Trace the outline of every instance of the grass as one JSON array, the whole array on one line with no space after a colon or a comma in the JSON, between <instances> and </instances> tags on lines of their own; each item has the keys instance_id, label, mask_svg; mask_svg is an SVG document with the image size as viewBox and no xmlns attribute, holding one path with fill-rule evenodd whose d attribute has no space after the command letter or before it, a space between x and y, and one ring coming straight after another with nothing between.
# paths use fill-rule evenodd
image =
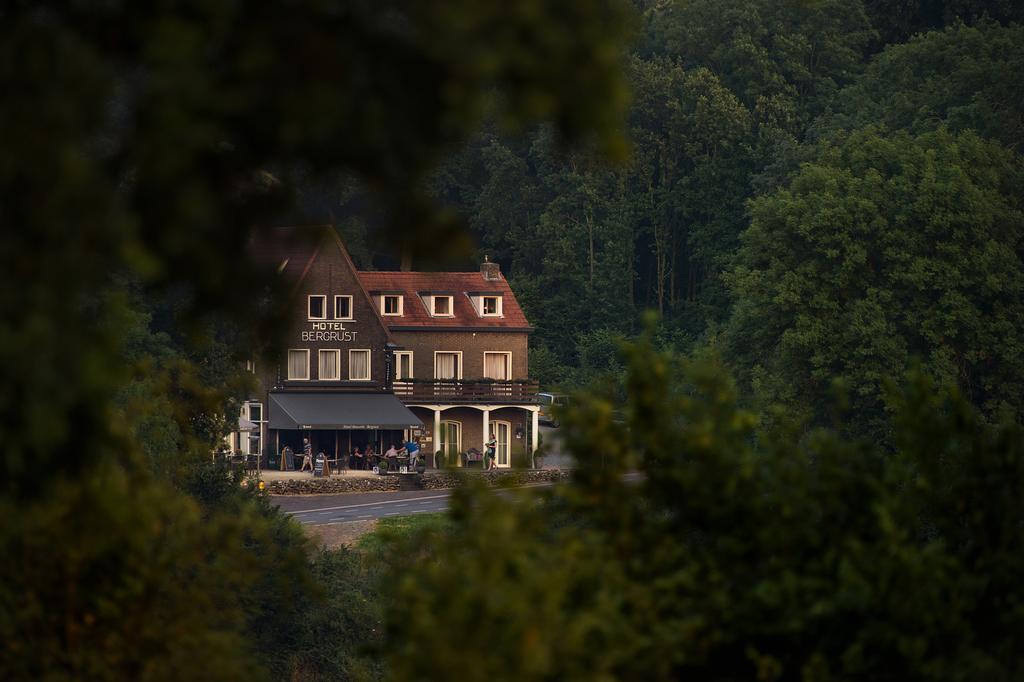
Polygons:
<instances>
[{"instance_id":1,"label":"grass","mask_svg":"<svg viewBox=\"0 0 1024 682\"><path fill-rule=\"evenodd\" d=\"M445 512L420 514L386 517L379 520L375 530L362 536L356 544L356 548L365 552L378 555L387 545L422 532L433 530L443 530L449 527L451 523Z\"/></svg>"}]
</instances>

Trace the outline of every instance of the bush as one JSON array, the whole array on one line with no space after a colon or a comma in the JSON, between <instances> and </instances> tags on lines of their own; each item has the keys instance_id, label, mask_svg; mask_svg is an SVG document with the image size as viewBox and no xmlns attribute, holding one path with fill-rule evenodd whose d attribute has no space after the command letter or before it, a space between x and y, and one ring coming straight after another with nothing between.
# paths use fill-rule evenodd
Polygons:
<instances>
[{"instance_id":1,"label":"bush","mask_svg":"<svg viewBox=\"0 0 1024 682\"><path fill-rule=\"evenodd\" d=\"M554 503L538 505L536 496L504 497L463 489L452 496L450 533L411 539L396 555L387 615L388 635L404 645L388 649L394 679L621 679L904 680L1021 679L1024 674L1024 611L1012 605L1024 603L1024 502L1018 492L1024 481L1024 431L1015 424L990 429L960 395L913 376L904 392L892 394L896 451L889 451L824 430L807 437L792 424L757 435L754 415L738 409L733 384L713 365L683 363L643 343L629 348L625 425L615 420L615 402L602 395L584 398L565 412L564 439L570 450L600 459L605 466L577 469L571 484L534 493ZM402 638L406 632L486 633L487 646L467 646L460 637ZM623 481L623 474L635 466L647 474L640 482Z\"/></svg>"}]
</instances>

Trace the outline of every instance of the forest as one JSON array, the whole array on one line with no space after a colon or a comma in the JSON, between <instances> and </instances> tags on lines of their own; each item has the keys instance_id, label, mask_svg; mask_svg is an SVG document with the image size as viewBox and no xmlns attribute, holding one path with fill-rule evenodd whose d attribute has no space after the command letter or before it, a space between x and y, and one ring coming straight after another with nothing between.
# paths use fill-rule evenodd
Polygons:
<instances>
[{"instance_id":1,"label":"forest","mask_svg":"<svg viewBox=\"0 0 1024 682\"><path fill-rule=\"evenodd\" d=\"M429 194L465 221L479 260L485 254L502 264L535 329L531 367L544 386L578 388L607 373L619 373L615 339L637 335L644 311L658 311L661 343L684 354L712 351L734 372L750 405L783 405L817 425L827 423L834 384L841 383L860 434L885 437L884 381L918 364L941 383L952 383L992 419L1007 411L1020 420L1024 403L1021 163L1024 116L1024 35L1014 3L763 2L730 0L719 2L640 3L624 68L631 96L626 125L630 159L617 165L587 145L565 152L548 125L508 135L493 118L428 178ZM394 266L398 254L361 221L338 221L363 267ZM453 265L442 247L423 261ZM320 203L336 202L338 215L345 215L345 197L326 195ZM454 263L472 269L474 260Z\"/></svg>"},{"instance_id":2,"label":"forest","mask_svg":"<svg viewBox=\"0 0 1024 682\"><path fill-rule=\"evenodd\" d=\"M344 679L575 680L1012 680L1024 676L1024 497L1024 5L1008 0L678 0L593 3L589 0L239 3L186 1L166 3L14 3L0 9L0 226L0 442L0 678L14 680ZM240 248L256 230L297 221L336 224L360 268L472 269L485 254L502 265L533 326L530 369L544 386L575 392L560 432L577 465L569 482L525 497L498 497L472 485L457 490L445 518L353 548L322 550L250 480L210 458L250 388L241 364L256 351L274 357L288 293Z\"/></svg>"}]
</instances>

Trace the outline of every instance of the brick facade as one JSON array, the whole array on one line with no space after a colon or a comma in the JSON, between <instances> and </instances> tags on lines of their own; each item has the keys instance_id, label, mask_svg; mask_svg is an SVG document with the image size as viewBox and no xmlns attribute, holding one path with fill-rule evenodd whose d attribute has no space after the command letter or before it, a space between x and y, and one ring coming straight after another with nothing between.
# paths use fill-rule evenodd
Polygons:
<instances>
[{"instance_id":1,"label":"brick facade","mask_svg":"<svg viewBox=\"0 0 1024 682\"><path fill-rule=\"evenodd\" d=\"M327 229L320 243L306 252L291 250L284 259L280 251L265 247L262 254L294 282L292 294L293 322L283 347L308 351L308 380L288 379L288 355L286 349L279 365L258 368L262 386L258 394L266 412L271 409L270 392L388 393L387 344L413 353L413 380L432 382L435 378L435 351L461 351L461 380L470 383L484 378L484 352L511 353L510 380L519 381L529 378L528 323L496 264L486 263L485 273L358 273L334 230ZM484 449L484 407L493 422L507 422L508 455L502 464L507 467L513 458L529 452L528 436L536 429L536 405L520 391L514 404L507 404L511 391L503 393L484 381L484 393L463 393L447 401L402 398L425 427L420 435L425 454L437 450L436 417L461 425L461 452L471 448ZM260 432L266 445L275 451L287 443L294 447L307 434L330 455L336 449L372 441L397 440L405 433L267 431L266 416ZM452 293L455 313L447 319L431 317L421 298L422 289L436 284L435 289ZM371 373L369 381L350 381L349 350L370 350ZM405 315L381 317L379 291L403 290ZM485 317L479 314L471 301L481 291L502 297L503 315ZM322 379L319 375L319 351L340 350L340 379ZM308 319L308 296L325 296L326 320ZM334 296L351 296L351 319L335 319Z\"/></svg>"},{"instance_id":2,"label":"brick facade","mask_svg":"<svg viewBox=\"0 0 1024 682\"><path fill-rule=\"evenodd\" d=\"M462 351L462 375L464 379L478 379L484 377L483 360L485 351L512 352L511 379L528 379L528 335L524 332L507 333L490 331L465 332L443 331L397 331L392 333L395 342L405 350L413 352L413 378L434 378L434 351Z\"/></svg>"},{"instance_id":3,"label":"brick facade","mask_svg":"<svg viewBox=\"0 0 1024 682\"><path fill-rule=\"evenodd\" d=\"M339 387L382 387L385 379L385 356L384 345L390 338L371 300L362 288L351 262L343 251L327 242L320 247L312 265L291 296L295 310L294 323L286 343L288 349L310 349L310 381L285 381L284 386L298 388L321 383L318 370L318 350L341 350L340 381L330 383ZM371 370L369 383L348 381L350 367L348 351L355 349L370 349ZM346 332L353 332L354 338L350 341L303 339L303 331L316 335L313 327L325 323L332 327L340 324ZM323 295L327 297L327 320L321 322L307 320L307 302L310 295ZM352 296L352 321L336 320L333 314L334 296ZM282 360L282 377L286 377L287 358Z\"/></svg>"}]
</instances>

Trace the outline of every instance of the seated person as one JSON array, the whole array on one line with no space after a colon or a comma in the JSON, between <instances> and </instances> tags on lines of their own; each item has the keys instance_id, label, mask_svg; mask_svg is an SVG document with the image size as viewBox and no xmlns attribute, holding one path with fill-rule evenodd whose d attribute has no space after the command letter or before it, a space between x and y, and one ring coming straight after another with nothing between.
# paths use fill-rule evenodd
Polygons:
<instances>
[{"instance_id":1,"label":"seated person","mask_svg":"<svg viewBox=\"0 0 1024 682\"><path fill-rule=\"evenodd\" d=\"M397 468L396 466L398 454L398 451L395 444L392 444L389 449L385 453L385 457L389 465L389 469L393 469Z\"/></svg>"},{"instance_id":2,"label":"seated person","mask_svg":"<svg viewBox=\"0 0 1024 682\"><path fill-rule=\"evenodd\" d=\"M364 469L365 458L359 446L356 446L350 458L350 468L358 470Z\"/></svg>"},{"instance_id":3,"label":"seated person","mask_svg":"<svg viewBox=\"0 0 1024 682\"><path fill-rule=\"evenodd\" d=\"M366 446L365 451L365 457L366 463L368 468L373 466L377 461L379 459L375 452L372 442Z\"/></svg>"}]
</instances>

